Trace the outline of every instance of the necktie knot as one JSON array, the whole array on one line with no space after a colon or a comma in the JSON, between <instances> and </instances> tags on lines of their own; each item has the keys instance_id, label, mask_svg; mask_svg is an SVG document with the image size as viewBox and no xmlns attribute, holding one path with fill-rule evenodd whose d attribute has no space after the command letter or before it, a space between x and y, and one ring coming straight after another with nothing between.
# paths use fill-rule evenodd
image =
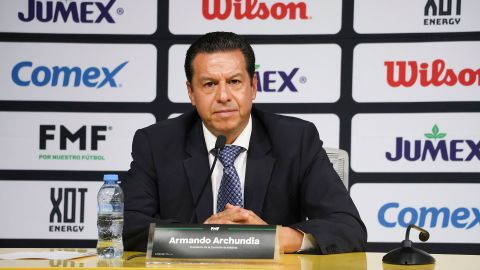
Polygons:
<instances>
[{"instance_id":1,"label":"necktie knot","mask_svg":"<svg viewBox=\"0 0 480 270\"><path fill-rule=\"evenodd\" d=\"M228 145L221 149L219 153L219 157L218 157L220 161L224 167L229 167L233 166L234 162L242 150L242 147L234 145Z\"/></svg>"}]
</instances>

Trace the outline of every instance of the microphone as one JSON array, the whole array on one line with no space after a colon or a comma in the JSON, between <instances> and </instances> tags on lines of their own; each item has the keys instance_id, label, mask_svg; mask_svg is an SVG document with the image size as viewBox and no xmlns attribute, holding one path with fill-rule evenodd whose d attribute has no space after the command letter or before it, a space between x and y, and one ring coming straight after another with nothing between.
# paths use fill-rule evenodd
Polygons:
<instances>
[{"instance_id":1,"label":"microphone","mask_svg":"<svg viewBox=\"0 0 480 270\"><path fill-rule=\"evenodd\" d=\"M385 255L382 260L384 263L400 265L412 265L431 264L435 263L435 259L429 254L421 249L415 248L412 246L412 242L409 238L410 230L413 228L421 232L419 234L419 238L423 243L429 239L430 235L426 230L417 226L411 223L407 228L406 233L405 240L401 242L401 247L396 249L392 250Z\"/></svg>"},{"instance_id":2,"label":"microphone","mask_svg":"<svg viewBox=\"0 0 480 270\"><path fill-rule=\"evenodd\" d=\"M214 151L216 151L213 163L211 167L208 175L204 182L201 190L194 204L193 212L191 216L189 224L193 223L193 220L195 216L196 210L198 206L199 202L210 179L216 164L218 158L219 152L225 145L226 143L226 136L220 134L217 138L215 145Z\"/></svg>"}]
</instances>

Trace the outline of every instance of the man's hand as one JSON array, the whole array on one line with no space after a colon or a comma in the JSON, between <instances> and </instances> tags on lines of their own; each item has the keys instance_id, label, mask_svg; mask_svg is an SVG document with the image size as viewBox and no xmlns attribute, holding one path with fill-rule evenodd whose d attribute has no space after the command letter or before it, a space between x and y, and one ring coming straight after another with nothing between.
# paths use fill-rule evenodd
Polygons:
<instances>
[{"instance_id":1,"label":"man's hand","mask_svg":"<svg viewBox=\"0 0 480 270\"><path fill-rule=\"evenodd\" d=\"M244 209L239 206L234 206L230 204L227 204L224 211L218 213L211 216L206 220L205 220L204 224L239 224L262 225L267 225L267 223L257 216L253 211ZM300 250L303 239L303 234L297 230L293 229L289 227L281 227L279 231L279 238L284 252L289 253L295 252Z\"/></svg>"},{"instance_id":2,"label":"man's hand","mask_svg":"<svg viewBox=\"0 0 480 270\"><path fill-rule=\"evenodd\" d=\"M239 206L234 206L228 203L226 204L225 210L219 213L213 215L208 218L203 224L240 224L261 225L267 225L267 223L257 216L253 211L244 209Z\"/></svg>"}]
</instances>

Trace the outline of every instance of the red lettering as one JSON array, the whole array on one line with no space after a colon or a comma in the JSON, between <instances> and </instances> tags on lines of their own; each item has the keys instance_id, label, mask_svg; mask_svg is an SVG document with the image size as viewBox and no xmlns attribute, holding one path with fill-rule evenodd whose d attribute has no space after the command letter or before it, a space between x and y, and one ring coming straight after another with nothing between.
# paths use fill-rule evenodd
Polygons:
<instances>
[{"instance_id":1,"label":"red lettering","mask_svg":"<svg viewBox=\"0 0 480 270\"><path fill-rule=\"evenodd\" d=\"M426 87L432 85L437 87L442 85L453 86L459 83L464 86L470 86L476 83L480 86L480 69L475 70L468 68L460 70L457 74L452 68L446 68L446 64L444 60L435 59L430 66L428 63L422 63L418 64L417 61L385 61L384 64L386 67L387 83L392 87L397 87L401 86L406 87L411 87L417 82L417 78L419 78L419 82L421 86ZM421 69L417 69L419 65ZM396 80L396 75L398 76Z\"/></svg>"},{"instance_id":2,"label":"red lettering","mask_svg":"<svg viewBox=\"0 0 480 270\"><path fill-rule=\"evenodd\" d=\"M249 20L258 19L264 20L270 17L274 19L279 20L287 18L291 20L294 20L298 18L303 20L308 19L307 12L307 7L305 2L295 3L288 3L278 2L274 3L269 7L267 3L261 2L259 4L258 0L234 0L233 4L231 0L202 0L202 14L205 19L210 20L218 19L223 20L228 19L232 13L232 8L234 18L239 20L245 18ZM212 1L212 7L211 8L211 1Z\"/></svg>"}]
</instances>

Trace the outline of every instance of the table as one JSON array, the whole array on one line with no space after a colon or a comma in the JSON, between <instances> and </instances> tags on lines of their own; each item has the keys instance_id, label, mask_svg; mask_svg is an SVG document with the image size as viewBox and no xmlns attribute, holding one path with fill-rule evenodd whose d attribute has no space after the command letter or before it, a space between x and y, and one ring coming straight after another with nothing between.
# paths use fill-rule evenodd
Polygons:
<instances>
[{"instance_id":1,"label":"table","mask_svg":"<svg viewBox=\"0 0 480 270\"><path fill-rule=\"evenodd\" d=\"M436 265L406 266L402 266L382 264L382 258L385 253L349 253L345 254L323 255L302 255L294 254L282 255L278 263L268 263L256 264L250 263L192 264L156 265L155 268L162 269L228 269L232 270L239 269L245 270L254 269L295 270L325 269L342 270L412 270L451 270L455 269L470 270L478 270L480 266L480 255L459 255L433 254L436 260ZM131 269L142 269L147 268L144 257L139 257L129 260L104 260L98 259L95 255L90 257L81 258L70 260L0 260L0 269L30 268L31 269L50 269L54 268L63 269L110 269L114 268ZM0 248L0 253L35 251L52 251L59 250L85 252L91 252L95 249L28 249ZM126 252L124 258L137 253L138 252Z\"/></svg>"}]
</instances>

